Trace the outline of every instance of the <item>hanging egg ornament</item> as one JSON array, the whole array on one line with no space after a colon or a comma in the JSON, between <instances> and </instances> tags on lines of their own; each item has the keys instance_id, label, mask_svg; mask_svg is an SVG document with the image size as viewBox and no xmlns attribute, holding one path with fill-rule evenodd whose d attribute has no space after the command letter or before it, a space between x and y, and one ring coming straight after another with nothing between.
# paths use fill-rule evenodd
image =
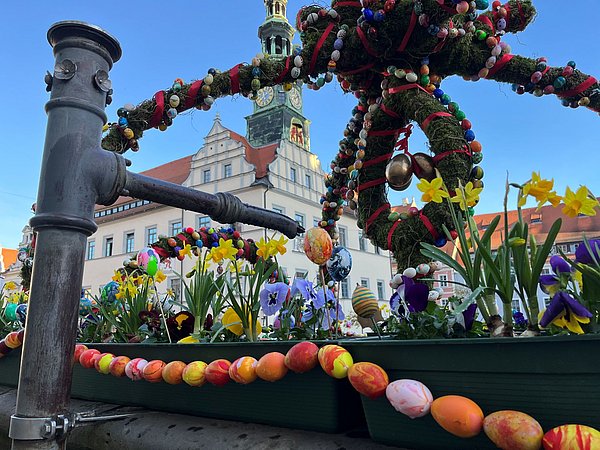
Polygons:
<instances>
[{"instance_id":1,"label":"hanging egg ornament","mask_svg":"<svg viewBox=\"0 0 600 450\"><path fill-rule=\"evenodd\" d=\"M180 103L180 99L179 96L174 94L169 99L169 105L174 108L176 108L178 107Z\"/></svg>"},{"instance_id":2,"label":"hanging egg ornament","mask_svg":"<svg viewBox=\"0 0 600 450\"><path fill-rule=\"evenodd\" d=\"M363 286L357 286L352 295L352 306L354 311L359 317L368 319L373 317L379 309L378 301L373 293L367 288Z\"/></svg>"},{"instance_id":3,"label":"hanging egg ornament","mask_svg":"<svg viewBox=\"0 0 600 450\"><path fill-rule=\"evenodd\" d=\"M331 257L333 248L332 240L327 231L322 228L317 227L313 227L306 232L304 239L304 250L307 257L314 263L320 265L324 264Z\"/></svg>"},{"instance_id":4,"label":"hanging egg ornament","mask_svg":"<svg viewBox=\"0 0 600 450\"><path fill-rule=\"evenodd\" d=\"M139 251L136 259L139 267L146 271L149 276L153 276L157 273L158 269L158 265L159 261L158 256L154 250L150 247L146 247Z\"/></svg>"},{"instance_id":5,"label":"hanging egg ornament","mask_svg":"<svg viewBox=\"0 0 600 450\"><path fill-rule=\"evenodd\" d=\"M333 249L331 257L326 262L327 270L332 279L336 281L342 281L348 277L352 268L352 257L350 252L344 246L337 246Z\"/></svg>"},{"instance_id":6,"label":"hanging egg ornament","mask_svg":"<svg viewBox=\"0 0 600 450\"><path fill-rule=\"evenodd\" d=\"M407 189L409 187L413 173L412 163L410 158L408 155L401 153L392 158L386 167L385 173L388 185L391 189L399 191Z\"/></svg>"},{"instance_id":7,"label":"hanging egg ornament","mask_svg":"<svg viewBox=\"0 0 600 450\"><path fill-rule=\"evenodd\" d=\"M420 179L424 179L430 182L435 178L436 178L435 163L432 157L424 153L418 152L413 155L413 161L418 167L418 169L415 168L415 175Z\"/></svg>"}]
</instances>

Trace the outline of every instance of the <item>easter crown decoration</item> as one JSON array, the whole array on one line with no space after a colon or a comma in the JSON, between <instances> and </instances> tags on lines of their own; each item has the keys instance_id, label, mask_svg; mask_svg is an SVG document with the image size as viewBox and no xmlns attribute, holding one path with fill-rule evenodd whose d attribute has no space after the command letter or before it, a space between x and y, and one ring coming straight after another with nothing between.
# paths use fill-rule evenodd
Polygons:
<instances>
[{"instance_id":1,"label":"easter crown decoration","mask_svg":"<svg viewBox=\"0 0 600 450\"><path fill-rule=\"evenodd\" d=\"M212 68L204 78L188 83L178 78L169 89L157 91L153 98L136 105L128 104L118 110L118 122L107 125L102 145L105 149L120 153L137 150L144 131L152 128L167 129L177 115L192 108L208 110L218 97L238 94L255 99L260 88L281 84L289 91L295 82L304 81L310 89L316 90L337 78L345 92L352 92L358 99L326 181L327 191L322 197L323 217L319 225L335 237L336 225L345 204L356 210L359 225L375 245L393 252L400 268L413 267L426 260L418 251L421 241L443 246L447 239L443 226L453 232L449 207L435 194L422 209L414 208L401 217L391 211L387 198L387 187L399 190L407 188L414 173L424 183L434 183L438 174L452 195L462 184L469 194L467 208L473 207L482 184L483 170L477 165L482 159L481 146L465 113L441 87L442 80L454 74L467 80L489 79L512 84L516 94L530 93L536 96L557 95L565 106L583 106L600 113L600 89L596 79L578 70L572 60L563 67L551 67L544 58L532 59L513 54L502 38L505 34L523 31L537 13L530 0L493 1L490 9L488 1L411 0L361 1L333 0L331 9L309 5L298 12L296 26L300 33L303 48L295 47L289 57L258 55L248 64L239 64L224 73ZM407 139L411 132L411 122L417 123L427 136L432 155L408 152ZM432 195L440 190L431 185Z\"/></svg>"}]
</instances>

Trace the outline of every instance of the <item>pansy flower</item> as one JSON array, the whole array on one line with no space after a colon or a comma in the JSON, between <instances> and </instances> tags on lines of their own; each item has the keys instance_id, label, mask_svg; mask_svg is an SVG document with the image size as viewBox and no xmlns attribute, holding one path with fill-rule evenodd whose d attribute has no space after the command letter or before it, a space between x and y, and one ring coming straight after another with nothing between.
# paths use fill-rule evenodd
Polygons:
<instances>
[{"instance_id":1,"label":"pansy flower","mask_svg":"<svg viewBox=\"0 0 600 450\"><path fill-rule=\"evenodd\" d=\"M563 274L563 278L566 276L570 276L571 271L571 267L564 259L557 255L555 255L550 258L551 267L553 274L541 275L539 279L539 284L542 291L547 294L552 295L556 294L561 287L561 274Z\"/></svg>"},{"instance_id":2,"label":"pansy flower","mask_svg":"<svg viewBox=\"0 0 600 450\"><path fill-rule=\"evenodd\" d=\"M589 246L589 250L584 241L584 242L578 245L575 254L575 259L577 263L587 264L591 265L600 262L600 240L588 240L587 243Z\"/></svg>"},{"instance_id":3,"label":"pansy flower","mask_svg":"<svg viewBox=\"0 0 600 450\"><path fill-rule=\"evenodd\" d=\"M169 333L173 341L177 342L184 338L188 336L193 332L194 320L194 316L190 313L186 311L181 311L175 315L168 318L166 322Z\"/></svg>"},{"instance_id":4,"label":"pansy flower","mask_svg":"<svg viewBox=\"0 0 600 450\"><path fill-rule=\"evenodd\" d=\"M409 312L420 312L425 310L428 304L429 288L426 284L415 282L413 278L402 276L403 283L396 290L398 297L395 301L391 303L390 307L394 310L398 307L393 303L403 301L408 305Z\"/></svg>"},{"instance_id":5,"label":"pansy flower","mask_svg":"<svg viewBox=\"0 0 600 450\"><path fill-rule=\"evenodd\" d=\"M294 316L290 314L288 310L280 310L277 314L274 320L273 324L273 328L276 329L280 329L281 327L281 321L287 321L287 324L289 328L290 329L295 327L295 320Z\"/></svg>"},{"instance_id":6,"label":"pansy flower","mask_svg":"<svg viewBox=\"0 0 600 450\"><path fill-rule=\"evenodd\" d=\"M345 314L339 302L335 302L330 308L329 306L329 313L331 320L336 320L341 321L345 319Z\"/></svg>"},{"instance_id":7,"label":"pansy flower","mask_svg":"<svg viewBox=\"0 0 600 450\"><path fill-rule=\"evenodd\" d=\"M553 297L543 315L539 323L541 327L546 327L551 323L562 328L566 328L570 331L579 334L585 334L579 323L589 323L592 316L590 312L575 299L565 291L558 291Z\"/></svg>"},{"instance_id":8,"label":"pansy flower","mask_svg":"<svg viewBox=\"0 0 600 450\"><path fill-rule=\"evenodd\" d=\"M320 309L324 307L328 302L335 302L335 296L332 290L327 288L328 289L319 288L316 293L316 297L313 301L315 308ZM324 292L326 290L326 294Z\"/></svg>"},{"instance_id":9,"label":"pansy flower","mask_svg":"<svg viewBox=\"0 0 600 450\"><path fill-rule=\"evenodd\" d=\"M273 315L279 311L284 302L288 297L290 290L289 286L285 283L281 282L266 284L260 294L260 302L263 312L268 316Z\"/></svg>"},{"instance_id":10,"label":"pansy flower","mask_svg":"<svg viewBox=\"0 0 600 450\"><path fill-rule=\"evenodd\" d=\"M477 310L477 305L476 303L472 303L472 304L468 306L466 310L462 313L463 316L465 329L468 331L472 329L473 323L474 323Z\"/></svg>"},{"instance_id":11,"label":"pansy flower","mask_svg":"<svg viewBox=\"0 0 600 450\"><path fill-rule=\"evenodd\" d=\"M295 278L292 285L291 290L291 296L296 296L294 295L300 294L304 300L308 302L310 301L314 301L315 297L313 283L303 278Z\"/></svg>"}]
</instances>

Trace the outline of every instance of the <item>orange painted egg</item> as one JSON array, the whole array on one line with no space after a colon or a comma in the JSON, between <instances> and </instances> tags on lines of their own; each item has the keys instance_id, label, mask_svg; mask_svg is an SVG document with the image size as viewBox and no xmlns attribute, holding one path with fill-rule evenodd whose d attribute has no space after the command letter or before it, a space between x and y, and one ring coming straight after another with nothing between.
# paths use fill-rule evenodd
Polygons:
<instances>
[{"instance_id":1,"label":"orange painted egg","mask_svg":"<svg viewBox=\"0 0 600 450\"><path fill-rule=\"evenodd\" d=\"M110 374L117 377L121 377L125 375L125 369L127 365L130 361L130 358L126 356L118 356L113 358L109 365L109 370Z\"/></svg>"},{"instance_id":2,"label":"orange painted egg","mask_svg":"<svg viewBox=\"0 0 600 450\"><path fill-rule=\"evenodd\" d=\"M157 383L163 381L162 374L163 369L166 365L164 361L158 360L151 360L145 366L142 372L143 378L147 381L153 383Z\"/></svg>"},{"instance_id":3,"label":"orange painted egg","mask_svg":"<svg viewBox=\"0 0 600 450\"><path fill-rule=\"evenodd\" d=\"M230 381L229 372L229 367L231 366L231 362L225 359L217 359L208 364L205 371L205 377L208 382L216 386L223 386Z\"/></svg>"},{"instance_id":4,"label":"orange painted egg","mask_svg":"<svg viewBox=\"0 0 600 450\"><path fill-rule=\"evenodd\" d=\"M182 383L183 379L183 371L187 365L181 361L171 361L163 368L162 375L164 381L169 384L178 384Z\"/></svg>"},{"instance_id":5,"label":"orange painted egg","mask_svg":"<svg viewBox=\"0 0 600 450\"><path fill-rule=\"evenodd\" d=\"M353 364L353 359L351 355L347 350L340 346L329 344L331 345L326 345L319 350L318 357L319 362L324 371L329 375L335 378L341 379L346 377L349 369Z\"/></svg>"},{"instance_id":6,"label":"orange painted egg","mask_svg":"<svg viewBox=\"0 0 600 450\"><path fill-rule=\"evenodd\" d=\"M543 430L540 424L532 417L524 413L516 411L507 410L495 412L485 417L483 424L483 428L485 433L492 442L499 448L505 450L536 450L540 449L543 435Z\"/></svg>"},{"instance_id":7,"label":"orange painted egg","mask_svg":"<svg viewBox=\"0 0 600 450\"><path fill-rule=\"evenodd\" d=\"M600 449L600 431L588 426L568 424L556 427L549 431L543 436L542 442L544 450L596 450Z\"/></svg>"},{"instance_id":8,"label":"orange painted egg","mask_svg":"<svg viewBox=\"0 0 600 450\"><path fill-rule=\"evenodd\" d=\"M291 371L298 373L304 373L314 368L318 362L318 349L317 345L309 341L303 341L290 348L285 357L284 363Z\"/></svg>"},{"instance_id":9,"label":"orange painted egg","mask_svg":"<svg viewBox=\"0 0 600 450\"><path fill-rule=\"evenodd\" d=\"M187 365L183 371L182 376L183 381L187 384L191 386L202 386L206 381L205 375L205 371L207 367L206 363L202 361L193 361Z\"/></svg>"},{"instance_id":10,"label":"orange painted egg","mask_svg":"<svg viewBox=\"0 0 600 450\"><path fill-rule=\"evenodd\" d=\"M234 361L229 368L229 375L231 379L238 383L243 384L247 384L252 382L256 380L257 376L256 371L257 360L255 358L248 356L244 356Z\"/></svg>"},{"instance_id":11,"label":"orange painted egg","mask_svg":"<svg viewBox=\"0 0 600 450\"><path fill-rule=\"evenodd\" d=\"M453 395L447 395L434 400L431 406L431 413L436 422L447 431L459 437L467 438L477 436L482 429L484 416L480 407L473 401L465 397Z\"/></svg>"},{"instance_id":12,"label":"orange painted egg","mask_svg":"<svg viewBox=\"0 0 600 450\"><path fill-rule=\"evenodd\" d=\"M320 265L325 264L332 254L333 246L331 238L326 230L315 226L307 231L304 238L304 250L307 257L314 263Z\"/></svg>"},{"instance_id":13,"label":"orange painted egg","mask_svg":"<svg viewBox=\"0 0 600 450\"><path fill-rule=\"evenodd\" d=\"M272 352L266 354L259 359L256 365L256 373L258 377L266 381L274 382L279 380L287 374L288 369L285 364L285 355L278 352Z\"/></svg>"},{"instance_id":14,"label":"orange painted egg","mask_svg":"<svg viewBox=\"0 0 600 450\"><path fill-rule=\"evenodd\" d=\"M431 391L422 383L418 381L410 379L402 379L391 382L386 389L386 396L391 405L399 412L406 415L412 419L424 416L429 413L433 399Z\"/></svg>"},{"instance_id":15,"label":"orange painted egg","mask_svg":"<svg viewBox=\"0 0 600 450\"><path fill-rule=\"evenodd\" d=\"M378 302L374 294L368 288L358 285L352 295L352 306L355 313L362 318L371 318L378 312L379 308Z\"/></svg>"},{"instance_id":16,"label":"orange painted egg","mask_svg":"<svg viewBox=\"0 0 600 450\"><path fill-rule=\"evenodd\" d=\"M381 396L384 394L389 383L389 379L387 373L379 366L373 363L367 362L359 362L353 364L348 370L348 378L353 387L360 393L370 398L376 398Z\"/></svg>"}]
</instances>

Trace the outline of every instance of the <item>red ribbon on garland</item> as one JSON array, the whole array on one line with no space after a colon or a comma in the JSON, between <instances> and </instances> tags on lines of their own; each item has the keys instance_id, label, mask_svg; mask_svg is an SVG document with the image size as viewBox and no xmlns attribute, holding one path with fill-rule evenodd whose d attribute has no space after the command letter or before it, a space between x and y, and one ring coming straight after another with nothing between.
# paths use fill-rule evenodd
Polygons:
<instances>
[{"instance_id":1,"label":"red ribbon on garland","mask_svg":"<svg viewBox=\"0 0 600 450\"><path fill-rule=\"evenodd\" d=\"M556 95L561 98L574 97L584 92L592 86L597 81L592 75L583 82L574 88L569 90L558 93Z\"/></svg>"},{"instance_id":2,"label":"red ribbon on garland","mask_svg":"<svg viewBox=\"0 0 600 450\"><path fill-rule=\"evenodd\" d=\"M356 30L365 50L366 50L368 54L376 58L380 57L379 56L371 47L368 41L366 36L363 31L360 27L357 27Z\"/></svg>"},{"instance_id":3,"label":"red ribbon on garland","mask_svg":"<svg viewBox=\"0 0 600 450\"><path fill-rule=\"evenodd\" d=\"M356 191L360 193L361 191L386 183L387 179L384 177L382 178L376 179L359 185L356 190Z\"/></svg>"},{"instance_id":4,"label":"red ribbon on garland","mask_svg":"<svg viewBox=\"0 0 600 450\"><path fill-rule=\"evenodd\" d=\"M277 78L274 83L277 85L281 83L290 70L290 66L291 56L286 57L286 62L284 70L282 72Z\"/></svg>"},{"instance_id":5,"label":"red ribbon on garland","mask_svg":"<svg viewBox=\"0 0 600 450\"><path fill-rule=\"evenodd\" d=\"M483 14L476 19L481 22L490 28L494 34L496 33L496 29L491 20L489 17Z\"/></svg>"},{"instance_id":6,"label":"red ribbon on garland","mask_svg":"<svg viewBox=\"0 0 600 450\"><path fill-rule=\"evenodd\" d=\"M335 4L334 7L345 7L343 6L350 7L355 7L362 8L362 4L358 1L343 1Z\"/></svg>"},{"instance_id":7,"label":"red ribbon on garland","mask_svg":"<svg viewBox=\"0 0 600 450\"><path fill-rule=\"evenodd\" d=\"M312 55L308 73L312 73L315 67L319 51L320 51L325 41L333 29L335 25L332 21L327 27L319 39L316 45Z\"/></svg>"},{"instance_id":8,"label":"red ribbon on garland","mask_svg":"<svg viewBox=\"0 0 600 450\"><path fill-rule=\"evenodd\" d=\"M379 163L388 161L392 157L393 153L389 153L380 156L376 158L370 160L363 163L363 168L366 168Z\"/></svg>"},{"instance_id":9,"label":"red ribbon on garland","mask_svg":"<svg viewBox=\"0 0 600 450\"><path fill-rule=\"evenodd\" d=\"M203 80L196 80L190 87L187 93L185 100L184 107L186 110L191 108L195 106L197 96L203 83Z\"/></svg>"},{"instance_id":10,"label":"red ribbon on garland","mask_svg":"<svg viewBox=\"0 0 600 450\"><path fill-rule=\"evenodd\" d=\"M367 220L365 224L365 233L368 233L368 229L381 213L386 210L390 208L390 204L389 203L385 203L380 206Z\"/></svg>"},{"instance_id":11,"label":"red ribbon on garland","mask_svg":"<svg viewBox=\"0 0 600 450\"><path fill-rule=\"evenodd\" d=\"M388 90L389 94L395 94L406 90L415 89L419 89L429 95L431 94L424 88L418 84L414 83L411 84L408 84L394 87Z\"/></svg>"},{"instance_id":12,"label":"red ribbon on garland","mask_svg":"<svg viewBox=\"0 0 600 450\"><path fill-rule=\"evenodd\" d=\"M157 127L161 122L164 111L164 91L158 91L154 96L155 104L156 102L156 107L149 122L149 128Z\"/></svg>"},{"instance_id":13,"label":"red ribbon on garland","mask_svg":"<svg viewBox=\"0 0 600 450\"><path fill-rule=\"evenodd\" d=\"M243 64L239 64L235 66L229 71L229 73L231 81L231 94L236 94L240 92L240 88L239 69Z\"/></svg>"},{"instance_id":14,"label":"red ribbon on garland","mask_svg":"<svg viewBox=\"0 0 600 450\"><path fill-rule=\"evenodd\" d=\"M417 16L413 9L411 16L409 26L402 40L400 45L396 51L398 53L400 53L404 51L413 32L416 24L417 22Z\"/></svg>"},{"instance_id":15,"label":"red ribbon on garland","mask_svg":"<svg viewBox=\"0 0 600 450\"><path fill-rule=\"evenodd\" d=\"M453 115L447 112L439 111L441 112L436 112L431 114L422 122L421 127L424 131L426 130L430 122L434 119L440 117L453 117Z\"/></svg>"},{"instance_id":16,"label":"red ribbon on garland","mask_svg":"<svg viewBox=\"0 0 600 450\"><path fill-rule=\"evenodd\" d=\"M390 117L394 118L399 119L402 117L394 111L388 108L382 103L380 106L380 110L384 113Z\"/></svg>"},{"instance_id":17,"label":"red ribbon on garland","mask_svg":"<svg viewBox=\"0 0 600 450\"><path fill-rule=\"evenodd\" d=\"M423 212L422 209L419 213L419 217L422 222L434 239L434 240L438 240L439 234L429 219Z\"/></svg>"},{"instance_id":18,"label":"red ribbon on garland","mask_svg":"<svg viewBox=\"0 0 600 450\"><path fill-rule=\"evenodd\" d=\"M514 55L510 54L506 54L501 57L501 58L497 60L496 64L490 69L488 75L484 78L489 79L495 74L501 70L506 64L511 61L514 56Z\"/></svg>"},{"instance_id":19,"label":"red ribbon on garland","mask_svg":"<svg viewBox=\"0 0 600 450\"><path fill-rule=\"evenodd\" d=\"M366 65L350 71L339 73L343 76L347 76L356 74L361 73L370 69L374 67L375 63L370 63Z\"/></svg>"},{"instance_id":20,"label":"red ribbon on garland","mask_svg":"<svg viewBox=\"0 0 600 450\"><path fill-rule=\"evenodd\" d=\"M398 220L394 222L388 233L387 238L388 250L391 249L392 245L392 240L393 234L400 223L400 221Z\"/></svg>"},{"instance_id":21,"label":"red ribbon on garland","mask_svg":"<svg viewBox=\"0 0 600 450\"><path fill-rule=\"evenodd\" d=\"M463 153L472 156L472 153L470 149L466 146L460 149L451 150L443 152L434 156L433 159L436 164L441 160L450 155L456 153Z\"/></svg>"}]
</instances>

